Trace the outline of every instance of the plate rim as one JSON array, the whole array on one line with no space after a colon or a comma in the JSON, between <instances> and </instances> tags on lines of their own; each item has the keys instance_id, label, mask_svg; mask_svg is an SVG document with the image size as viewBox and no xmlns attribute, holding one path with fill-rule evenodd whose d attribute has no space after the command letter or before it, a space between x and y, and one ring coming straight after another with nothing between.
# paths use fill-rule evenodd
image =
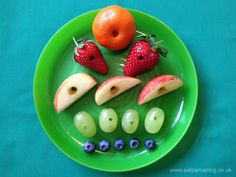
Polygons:
<instances>
[{"instance_id":1,"label":"plate rim","mask_svg":"<svg viewBox=\"0 0 236 177\"><path fill-rule=\"evenodd\" d=\"M197 107L198 97L199 92L198 91L198 79L196 70L193 59L192 58L186 46L182 40L171 28L158 18L145 12L140 11L135 9L127 8L125 8L131 12L132 12L141 14L159 22L173 34L178 40L184 48L187 53L188 57L191 59L190 62L192 66L193 70L192 74L195 79L194 81L196 86L195 91L194 106L193 106L190 118L181 134L171 146L163 153L157 158L148 162L141 165L135 166L132 168L112 169L104 168L100 168L80 161L72 156L68 153L62 148L58 144L51 136L48 131L40 117L41 113L40 113L38 105L36 96L37 88L36 88L38 73L38 68L40 64L41 59L44 53L48 46L58 33L66 26L77 19L78 18L82 16L85 16L91 13L97 12L102 9L101 8L99 9L95 9L79 15L73 18L60 27L50 38L44 47L39 57L35 68L33 82L33 92L34 104L38 119L39 119L41 126L44 130L48 137L52 142L61 152L74 161L86 167L97 170L101 171L110 172L125 172L140 169L145 167L158 161L171 152L182 139L188 130L190 125L192 122Z\"/></svg>"}]
</instances>

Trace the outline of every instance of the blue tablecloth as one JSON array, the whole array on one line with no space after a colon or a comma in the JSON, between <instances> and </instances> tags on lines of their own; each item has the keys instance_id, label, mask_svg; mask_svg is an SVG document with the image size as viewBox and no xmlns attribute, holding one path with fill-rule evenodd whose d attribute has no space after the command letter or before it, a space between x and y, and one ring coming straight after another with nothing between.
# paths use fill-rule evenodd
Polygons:
<instances>
[{"instance_id":1,"label":"blue tablecloth","mask_svg":"<svg viewBox=\"0 0 236 177\"><path fill-rule=\"evenodd\" d=\"M60 176L64 177L83 176L143 176L147 177L158 176L235 176L236 166L235 150L236 146L236 76L236 21L236 0L191 0L187 1L183 0L174 1L170 0L162 0L156 1L152 0L138 1L132 0L128 1L116 0L90 1L77 0L65 1L61 0L55 1L0 0L0 79L1 83L0 90L0 177L39 177ZM64 24L74 17L88 11L106 6L114 4L143 11L159 18L172 28L183 40L187 46L194 60L199 80L199 100L196 114L189 130L186 135L174 150L164 158L156 163L144 169L126 173L105 173L86 168L74 162L60 152L51 142L41 127L34 108L32 87L35 67L42 49L53 34Z\"/></svg>"}]
</instances>

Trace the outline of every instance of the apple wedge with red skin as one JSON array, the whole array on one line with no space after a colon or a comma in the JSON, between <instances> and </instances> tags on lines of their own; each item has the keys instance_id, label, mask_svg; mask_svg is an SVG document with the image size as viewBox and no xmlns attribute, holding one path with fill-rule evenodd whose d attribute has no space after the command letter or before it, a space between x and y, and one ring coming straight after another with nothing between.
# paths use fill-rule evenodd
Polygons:
<instances>
[{"instance_id":1,"label":"apple wedge with red skin","mask_svg":"<svg viewBox=\"0 0 236 177\"><path fill-rule=\"evenodd\" d=\"M144 86L139 95L138 100L138 104L140 105L150 101L165 94L175 90L183 86L183 81L176 76L172 75L159 75L151 80Z\"/></svg>"},{"instance_id":2,"label":"apple wedge with red skin","mask_svg":"<svg viewBox=\"0 0 236 177\"><path fill-rule=\"evenodd\" d=\"M122 93L126 91L140 83L141 83L141 79L140 81L139 79L127 76L115 76L106 80L100 85L95 94L95 103L96 101L97 105L100 105L108 101Z\"/></svg>"},{"instance_id":3,"label":"apple wedge with red skin","mask_svg":"<svg viewBox=\"0 0 236 177\"><path fill-rule=\"evenodd\" d=\"M96 80L91 76L89 74L83 73L78 73L70 76L66 79L63 82L59 87L54 97L54 106L57 113L60 113L80 98L92 88L97 84Z\"/></svg>"}]
</instances>

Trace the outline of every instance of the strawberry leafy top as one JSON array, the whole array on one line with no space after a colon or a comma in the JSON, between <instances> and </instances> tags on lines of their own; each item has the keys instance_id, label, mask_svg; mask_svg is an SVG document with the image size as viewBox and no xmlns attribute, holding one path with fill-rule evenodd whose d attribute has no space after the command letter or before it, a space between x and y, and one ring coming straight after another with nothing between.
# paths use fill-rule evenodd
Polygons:
<instances>
[{"instance_id":1,"label":"strawberry leafy top","mask_svg":"<svg viewBox=\"0 0 236 177\"><path fill-rule=\"evenodd\" d=\"M142 32L138 31L136 32L140 35L136 36L142 38L142 39L147 41L151 46L153 51L157 51L156 50L160 53L161 56L166 57L168 53L168 50L163 47L160 46L160 43L164 41L163 40L159 41L156 40L156 35L153 34L149 35L146 34Z\"/></svg>"}]
</instances>

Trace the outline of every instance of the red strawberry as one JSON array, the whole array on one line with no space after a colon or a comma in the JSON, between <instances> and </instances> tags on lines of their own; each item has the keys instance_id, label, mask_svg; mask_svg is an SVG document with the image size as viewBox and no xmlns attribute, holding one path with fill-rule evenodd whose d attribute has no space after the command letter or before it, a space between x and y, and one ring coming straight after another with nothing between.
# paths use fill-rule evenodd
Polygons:
<instances>
[{"instance_id":1,"label":"red strawberry","mask_svg":"<svg viewBox=\"0 0 236 177\"><path fill-rule=\"evenodd\" d=\"M142 35L143 38L144 36L144 40L141 40L137 42L133 45L131 49L128 57L125 64L124 69L124 75L129 76L134 76L140 73L148 70L152 68L158 63L159 57L159 53L163 56L165 57L167 54L167 50L163 48L160 47L158 42L155 41L155 35L145 36L147 35Z\"/></svg>"},{"instance_id":2,"label":"red strawberry","mask_svg":"<svg viewBox=\"0 0 236 177\"><path fill-rule=\"evenodd\" d=\"M75 61L82 65L95 71L100 73L104 74L108 73L109 70L107 65L100 50L94 42L89 40L83 39L85 40L81 40L78 42L73 38L76 45L74 56Z\"/></svg>"}]
</instances>

